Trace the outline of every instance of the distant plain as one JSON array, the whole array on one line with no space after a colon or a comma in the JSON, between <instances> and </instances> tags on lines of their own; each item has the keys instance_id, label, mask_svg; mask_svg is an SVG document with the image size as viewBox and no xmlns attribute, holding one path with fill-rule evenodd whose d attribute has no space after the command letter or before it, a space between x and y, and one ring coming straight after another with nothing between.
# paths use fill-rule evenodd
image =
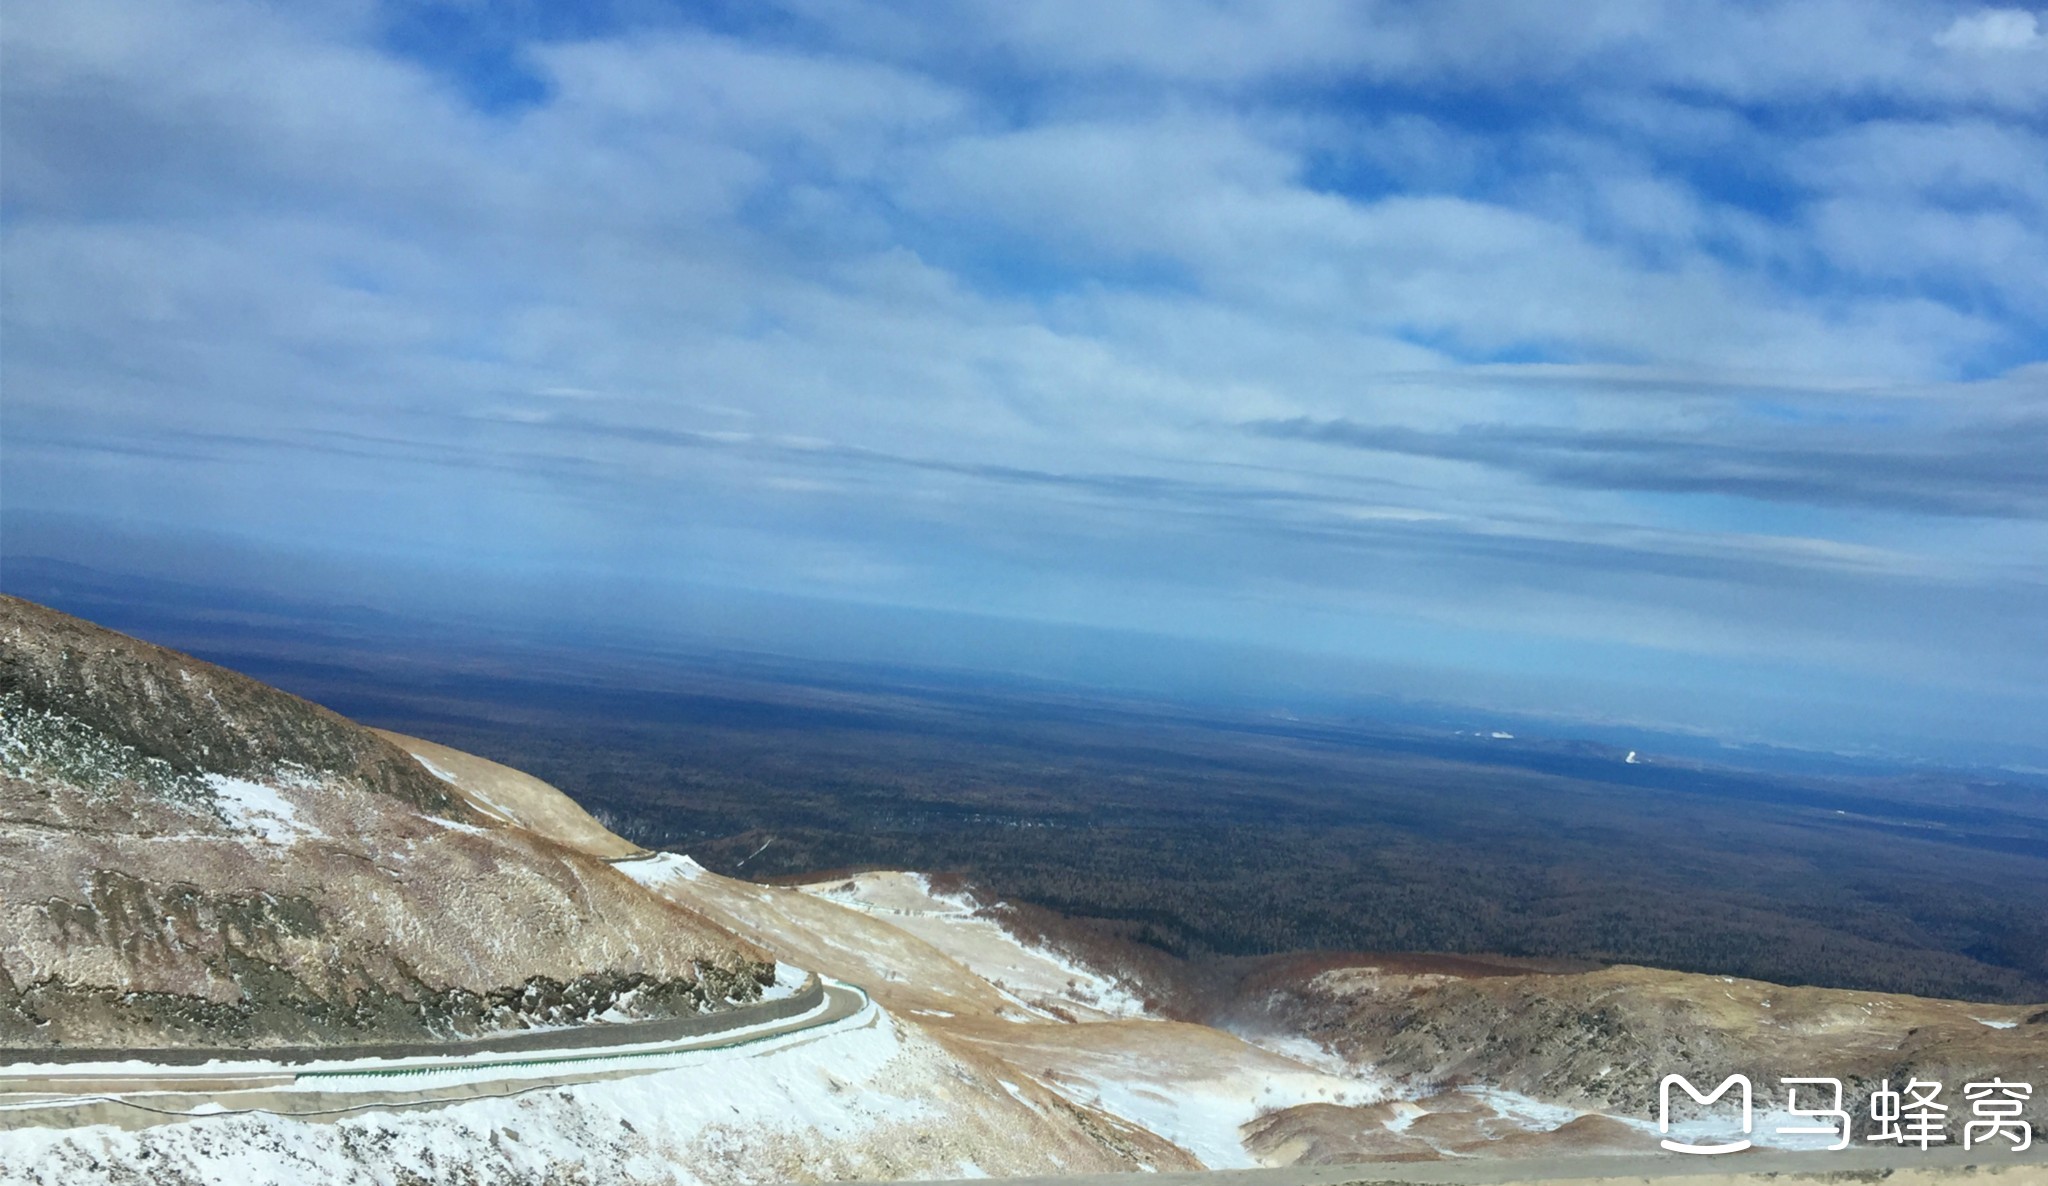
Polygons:
<instances>
[{"instance_id":1,"label":"distant plain","mask_svg":"<svg viewBox=\"0 0 2048 1186\"><path fill-rule=\"evenodd\" d=\"M569 792L630 841L689 853L715 871L762 879L861 867L957 873L993 893L1058 911L1097 931L1198 960L1315 949L1471 953L1638 964L1767 980L2015 1003L2048 1001L2048 788L2023 776L1923 768L1742 769L1575 741L1492 736L1482 717L1299 719L1242 706L1192 706L995 677L714 653L660 655L610 645L417 631L395 620L302 617L293 606L187 601L178 589L115 593L76 574L15 574L12 591L250 673L370 724L442 742L529 771Z\"/></svg>"}]
</instances>

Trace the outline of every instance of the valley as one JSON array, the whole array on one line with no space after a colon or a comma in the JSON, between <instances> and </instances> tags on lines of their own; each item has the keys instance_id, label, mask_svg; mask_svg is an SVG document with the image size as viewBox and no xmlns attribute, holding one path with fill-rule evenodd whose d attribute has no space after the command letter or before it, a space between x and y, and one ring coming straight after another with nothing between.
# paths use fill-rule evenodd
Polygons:
<instances>
[{"instance_id":1,"label":"valley","mask_svg":"<svg viewBox=\"0 0 2048 1186\"><path fill-rule=\"evenodd\" d=\"M635 846L686 850L711 870L762 880L872 867L960 874L1011 903L1044 908L1099 934L1202 963L1310 950L1462 953L1593 964L1623 962L1788 983L2010 1002L2048 998L2048 784L2015 773L1807 762L1792 771L1719 765L1529 734L1502 739L1456 710L1382 703L1312 718L1253 705L1192 705L939 671L793 662L740 653L669 653L507 636L381 635L290 614L197 613L166 595L133 624L381 727L443 741L550 780Z\"/></svg>"},{"instance_id":2,"label":"valley","mask_svg":"<svg viewBox=\"0 0 2048 1186\"><path fill-rule=\"evenodd\" d=\"M2048 1083L2048 1007L1811 987L1546 955L1171 951L1117 926L1110 912L1071 918L959 872L875 867L749 879L718 872L689 846L630 837L547 780L441 740L367 728L244 678L12 599L6 603L4 839L19 855L0 869L0 902L22 942L1 958L15 1038L0 1053L0 1184L252 1181L591 1183L951 1179L1225 1171L1265 1186L1306 1186L1345 1166L1346 1180L1502 1182L1697 1172L1698 1160L1657 1153L1656 1076L1837 1075L1860 1110L1878 1080L1924 1074L1955 1083L1995 1075ZM1808 1138L1776 1136L1767 1102L1757 1145L1725 1173L1815 1175L1855 1169L2024 1183L2048 1151L1859 1150L1836 1162ZM222 908L231 874L293 899L291 928L264 928ZM701 846L749 874L783 838L759 829ZM409 955L420 933L469 960L464 973ZM151 914L95 896L118 868ZM686 942L699 954L662 972L659 943ZM607 938L631 926L659 927L654 943ZM1131 859L1108 828L1101 859ZM558 937L534 943L536 921L555 918Z\"/></svg>"}]
</instances>

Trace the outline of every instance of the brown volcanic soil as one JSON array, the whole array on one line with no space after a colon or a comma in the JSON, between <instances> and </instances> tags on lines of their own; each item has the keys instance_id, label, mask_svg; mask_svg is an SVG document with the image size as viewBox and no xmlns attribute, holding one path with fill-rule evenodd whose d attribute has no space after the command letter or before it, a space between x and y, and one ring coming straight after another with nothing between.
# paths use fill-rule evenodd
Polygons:
<instances>
[{"instance_id":1,"label":"brown volcanic soil","mask_svg":"<svg viewBox=\"0 0 2048 1186\"><path fill-rule=\"evenodd\" d=\"M765 954L685 907L653 895L597 858L478 811L391 742L324 709L244 677L13 598L0 598L0 1049L66 1046L246 1046L413 1040L584 1019L614 1008L632 1017L688 1013L755 998L773 969Z\"/></svg>"}]
</instances>

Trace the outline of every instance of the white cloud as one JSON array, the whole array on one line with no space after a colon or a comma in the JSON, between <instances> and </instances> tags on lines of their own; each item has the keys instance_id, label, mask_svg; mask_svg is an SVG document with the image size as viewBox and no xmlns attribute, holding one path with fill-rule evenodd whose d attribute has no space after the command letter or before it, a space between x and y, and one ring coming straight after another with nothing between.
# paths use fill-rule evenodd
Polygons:
<instances>
[{"instance_id":1,"label":"white cloud","mask_svg":"<svg viewBox=\"0 0 2048 1186\"><path fill-rule=\"evenodd\" d=\"M1605 5L1537 18L1492 6L997 6L935 17L934 27L751 41L673 29L524 48L551 85L534 107L486 115L427 67L273 6L75 3L10 18L5 36L9 500L297 538L322 523L344 544L488 561L529 548L572 559L660 555L682 573L767 587L848 586L906 600L977 602L1025 615L1096 601L1159 624L1224 621L1239 596L1586 631L1631 615L1660 646L1773 621L1771 647L1833 655L1854 645L1827 623L1826 596L1874 598L1869 622L1898 624L1911 582L2039 582L2011 558L2045 554L2039 523L1928 524L1899 505L1849 512L1787 495L1765 507L1546 480L1529 468L1255 437L1244 422L1309 417L1449 434L1480 428L1826 442L1875 422L1873 457L2041 413L2028 371L1993 389L1955 380L2038 356L2045 158L2036 130L1997 111L2046 92L2017 74L1940 64L1931 8L1804 2L1737 11ZM1833 115L1833 97L1874 94L1970 107L1860 124ZM1461 104L1533 78L1564 88L1474 120ZM1317 89L1345 76L1378 80L1370 102ZM1540 587L1552 614L1511 610L1515 588ZM1961 623L1931 633L1928 652L1978 629Z\"/></svg>"},{"instance_id":2,"label":"white cloud","mask_svg":"<svg viewBox=\"0 0 2048 1186\"><path fill-rule=\"evenodd\" d=\"M2000 123L1973 116L1939 120L1872 120L1800 143L1790 157L1796 176L1819 191L1835 193L1854 192L1906 195L1950 205L2013 204L2048 213L2048 137L2017 123Z\"/></svg>"},{"instance_id":3,"label":"white cloud","mask_svg":"<svg viewBox=\"0 0 2048 1186\"><path fill-rule=\"evenodd\" d=\"M2036 14L2022 8L1983 9L1975 14L1959 17L1935 37L1935 43L1945 48L1981 52L2009 52L2036 49L2045 44Z\"/></svg>"},{"instance_id":4,"label":"white cloud","mask_svg":"<svg viewBox=\"0 0 2048 1186\"><path fill-rule=\"evenodd\" d=\"M2048 81L2024 53L2001 65L1948 44L2014 43L2032 29L2023 10L1998 9L1960 18L1935 0L1786 0L1738 7L1706 0L1672 0L1651 4L1614 0L1558 6L1501 5L1484 0L1359 4L1303 0L1134 0L1109 6L1078 0L1031 0L954 10L911 25L887 7L856 2L790 0L846 46L928 62L957 54L962 69L1009 68L1035 79L1052 79L1079 95L1204 91L1237 95L1267 87L1360 83L1527 95L1528 86L1600 86L1768 101L1828 103L1847 94L1923 103L2029 108L2048 96Z\"/></svg>"},{"instance_id":5,"label":"white cloud","mask_svg":"<svg viewBox=\"0 0 2048 1186\"><path fill-rule=\"evenodd\" d=\"M878 64L753 47L715 36L666 35L634 41L590 41L542 47L532 53L560 93L553 114L652 137L691 128L717 140L773 144L793 142L829 155L835 165L852 168L861 162L848 154L881 152L894 137L958 122L970 105L966 97L920 76Z\"/></svg>"}]
</instances>

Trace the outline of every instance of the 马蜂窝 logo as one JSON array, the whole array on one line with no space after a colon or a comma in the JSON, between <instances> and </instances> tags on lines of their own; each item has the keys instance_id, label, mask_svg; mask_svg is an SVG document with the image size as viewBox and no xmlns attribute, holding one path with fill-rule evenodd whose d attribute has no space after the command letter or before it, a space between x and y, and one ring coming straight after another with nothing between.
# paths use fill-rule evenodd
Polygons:
<instances>
[{"instance_id":1,"label":"\u9a6c\u8702\u7a9d logo","mask_svg":"<svg viewBox=\"0 0 2048 1186\"><path fill-rule=\"evenodd\" d=\"M1707 1155L1737 1152L1751 1147L1752 1142L1747 1136L1753 1129L1752 1087L1749 1078L1740 1074L1731 1074L1709 1093L1703 1095L1682 1075L1668 1074L1661 1081L1659 1091L1659 1132L1669 1134L1671 1121L1671 1096L1673 1085L1678 1086L1700 1106L1710 1107L1733 1087L1740 1088L1741 1130L1745 1135L1741 1140L1709 1145L1695 1144L1673 1140L1667 1135L1660 1143L1664 1149L1675 1152Z\"/></svg>"},{"instance_id":2,"label":"\u9a6c\u8702\u7a9d logo","mask_svg":"<svg viewBox=\"0 0 2048 1186\"><path fill-rule=\"evenodd\" d=\"M1753 1147L1753 1083L1746 1075L1732 1074L1704 1094L1681 1074L1665 1075L1659 1087L1659 1129L1662 1148L1673 1152L1710 1155L1737 1152ZM1949 1140L1948 1105L1938 1101L1943 1085L1915 1077L1896 1091L1888 1078L1869 1094L1870 1130L1864 1140L1915 1146L1922 1150ZM1972 1118L1963 1126L1962 1143L1966 1151L1983 1144L2005 1144L2018 1153L2031 1148L2033 1127L2024 1114L2033 1093L2032 1084L1994 1079L1966 1083L1963 1097L1970 1103ZM1787 1092L1783 1115L1806 1122L1775 1127L1777 1134L1830 1137L1829 1150L1842 1150L1852 1142L1853 1120L1844 1105L1844 1086L1839 1079L1823 1077L1791 1077L1778 1080ZM1706 1144L1670 1139L1674 1085L1702 1109L1710 1108L1725 1097L1739 1108L1741 1139ZM1825 1089L1820 1101L1802 1097L1801 1089Z\"/></svg>"}]
</instances>

